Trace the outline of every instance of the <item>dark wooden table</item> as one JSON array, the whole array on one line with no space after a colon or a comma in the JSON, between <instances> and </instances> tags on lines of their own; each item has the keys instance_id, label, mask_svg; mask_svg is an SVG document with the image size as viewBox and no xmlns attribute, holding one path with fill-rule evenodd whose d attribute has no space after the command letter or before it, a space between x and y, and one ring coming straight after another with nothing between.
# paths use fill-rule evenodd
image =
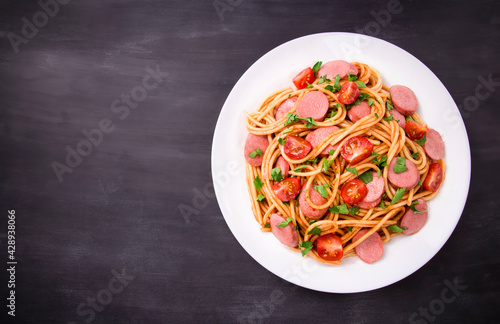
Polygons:
<instances>
[{"instance_id":1,"label":"dark wooden table","mask_svg":"<svg viewBox=\"0 0 500 324\"><path fill-rule=\"evenodd\" d=\"M0 5L0 178L0 207L1 275L2 317L17 323L258 323L295 322L374 323L497 323L500 303L499 185L500 131L500 3L496 1L402 1L398 7L396 1L262 1L240 0L195 1L152 1L44 0L46 15L37 1L4 0ZM435 257L413 275L384 289L358 294L325 294L297 287L273 275L257 263L239 245L225 223L215 198L195 199L197 192L211 189L210 160L213 131L223 102L237 80L256 59L283 42L308 34L334 31L360 32L389 41L415 55L441 79L460 108L469 134L473 169L468 203L454 234ZM7 228L8 210L15 210L16 233L15 318L8 316ZM179 210L181 204L195 208L188 223ZM490 80L488 92L475 93L482 80Z\"/></svg>"}]
</instances>

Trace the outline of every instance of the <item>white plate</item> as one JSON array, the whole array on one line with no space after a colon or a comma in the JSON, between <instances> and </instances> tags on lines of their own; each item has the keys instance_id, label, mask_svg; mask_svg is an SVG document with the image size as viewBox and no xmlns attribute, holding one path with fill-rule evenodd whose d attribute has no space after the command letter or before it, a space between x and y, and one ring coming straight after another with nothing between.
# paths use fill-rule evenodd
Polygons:
<instances>
[{"instance_id":1,"label":"white plate","mask_svg":"<svg viewBox=\"0 0 500 324\"><path fill-rule=\"evenodd\" d=\"M470 179L470 153L467 133L457 107L448 91L432 71L416 58L397 46L376 38L350 33L324 33L302 37L288 42L268 52L250 67L235 85L222 108L215 131L212 150L212 172L216 195L223 215L230 229L240 244L257 262L276 275L294 284L311 289L325 292L346 293L368 291L392 284L410 275L429 261L447 241L459 220L467 198ZM290 250L277 241L271 233L262 233L252 213L245 180L244 142L247 135L244 112L254 112L266 97L275 91L289 86L293 77L300 71L318 61L326 62L335 59L363 62L379 70L386 85L402 84L412 89L418 98L418 113L428 125L441 133L445 142L446 179L439 193L429 204L429 220L420 232L412 236L400 236L384 245L384 256L371 266L354 257L344 259L341 266L328 266Z\"/></svg>"}]
</instances>

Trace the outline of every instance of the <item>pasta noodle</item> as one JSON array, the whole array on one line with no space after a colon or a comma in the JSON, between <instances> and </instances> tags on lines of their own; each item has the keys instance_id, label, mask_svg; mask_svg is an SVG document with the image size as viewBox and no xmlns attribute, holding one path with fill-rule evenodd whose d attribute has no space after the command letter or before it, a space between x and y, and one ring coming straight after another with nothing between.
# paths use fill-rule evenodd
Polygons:
<instances>
[{"instance_id":1,"label":"pasta noodle","mask_svg":"<svg viewBox=\"0 0 500 324\"><path fill-rule=\"evenodd\" d=\"M246 114L246 127L251 134L268 136L269 145L263 154L262 166L246 165L246 177L253 213L263 232L271 231L269 224L271 215L276 213L286 218L291 218L299 237L299 246L291 249L302 252L304 241L314 242L320 237L309 233L315 228L319 228L322 236L332 232L341 238L343 250L343 258L356 255L354 248L376 231L385 243L401 233L395 233L388 227L398 224L406 209L417 199L430 200L438 193L426 190L420 183L412 189L406 191L399 201L391 204L397 190L388 180L388 167L384 167L373 161L374 157L379 158L387 156L387 165L398 157L403 157L414 163L419 172L421 181L425 179L432 161L426 154L422 146L409 139L396 121L389 118L391 114L387 107L387 102L391 103L389 88L383 84L381 75L377 70L365 64L354 62L359 71L357 79L367 86L360 88L360 92L370 95L371 113L354 123L347 118L346 106L339 103L337 92L330 91L332 83L316 79L309 87L298 90L287 88L271 94L256 111ZM300 181L302 189L308 192L311 186L324 185L327 193L327 202L321 205L315 205L307 195L306 200L312 208L319 209L346 204L340 193L343 184L358 177L346 168L355 168L359 175L369 171L381 172L385 185L385 192L380 205L370 209L353 209L353 214L336 213L330 209L322 218L315 221L305 216L299 207L298 197L287 203L278 199L272 188L274 182L270 176L279 156L283 156L290 165L289 177L297 177ZM329 104L327 118L311 126L299 121L286 125L287 115L275 120L275 113L279 105L290 97L297 96L295 107L290 110L289 114L294 113L298 102L310 91L320 91L327 96ZM341 128L328 135L303 158L294 160L287 156L278 139L293 135L303 137L315 129L334 125ZM362 136L368 139L374 146L372 155L357 163L352 165L342 158L340 149L346 141L355 136ZM338 266L342 261L327 261L320 257L315 249L310 249L307 255L321 262ZM330 145L338 145L338 149L324 159L318 155ZM352 239L359 231L367 228L368 233L354 243ZM258 191L254 183L257 177L263 182L262 187ZM416 122L423 124L422 119L416 113L411 116ZM440 163L444 174L445 168L444 160L440 159ZM332 163L328 168L324 168L325 163ZM339 80L341 85L348 80Z\"/></svg>"}]
</instances>

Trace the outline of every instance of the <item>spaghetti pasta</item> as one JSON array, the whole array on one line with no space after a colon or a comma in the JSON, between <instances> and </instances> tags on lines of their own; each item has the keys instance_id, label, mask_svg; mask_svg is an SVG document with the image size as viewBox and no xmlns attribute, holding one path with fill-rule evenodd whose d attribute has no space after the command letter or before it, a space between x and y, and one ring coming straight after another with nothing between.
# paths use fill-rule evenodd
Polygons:
<instances>
[{"instance_id":1,"label":"spaghetti pasta","mask_svg":"<svg viewBox=\"0 0 500 324\"><path fill-rule=\"evenodd\" d=\"M257 153L262 161L260 165L246 164L246 177L253 213L263 232L271 232L270 219L273 214L277 214L291 224L298 235L299 245L291 248L324 263L338 266L342 260L330 261L324 258L314 247L321 236L333 234L339 237L342 243L342 256L347 257L356 255L356 247L376 232L384 243L401 234L400 221L417 199L428 201L437 194L437 189L433 191L424 188L422 181L427 177L432 160L427 156L423 146L407 136L404 129L400 127L389 109L393 107L390 89L383 84L381 75L377 70L363 63L353 63L359 72L355 76L348 74L348 80L337 77L337 84L325 77L319 78L303 89L286 88L271 94L256 111L246 114L246 126L250 134L267 137L269 145ZM299 179L302 192L321 189L322 203L313 202L312 195L305 195L305 200L310 207L317 210L329 209L320 219L312 219L304 215L297 196L288 202L278 199L273 186L280 181L279 176L273 180L272 173L276 173L275 164L281 155L290 165L289 177ZM383 195L378 206L366 209L347 203L341 193L343 185L367 172L375 172L383 177L384 185ZM326 135L305 156L295 159L289 156L283 144L291 136L304 137L315 130L336 125L339 129ZM341 103L338 87L355 80L359 87L360 98L367 100L372 111L354 123L348 117L348 111L352 105ZM409 190L402 190L392 184L389 178L389 166L397 157L413 163L418 171L419 183ZM306 95L314 91L323 93L328 100L328 118L321 120L297 118L297 106ZM373 146L372 154L356 163L350 163L343 156L341 151L345 143L354 137L365 137ZM275 114L280 104L292 97L297 97L294 106L282 117L276 120ZM426 126L415 112L411 117L414 122ZM369 231L353 243L353 238L362 230ZM438 161L444 176L445 164L442 158ZM337 149L329 150L329 156L324 156L325 149L333 147ZM255 181L261 182L257 187Z\"/></svg>"}]
</instances>

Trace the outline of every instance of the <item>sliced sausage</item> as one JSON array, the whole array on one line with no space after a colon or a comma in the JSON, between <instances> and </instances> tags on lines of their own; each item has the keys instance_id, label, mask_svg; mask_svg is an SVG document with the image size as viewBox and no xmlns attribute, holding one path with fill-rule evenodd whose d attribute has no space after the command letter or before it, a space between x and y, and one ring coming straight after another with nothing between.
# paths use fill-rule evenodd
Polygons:
<instances>
[{"instance_id":1,"label":"sliced sausage","mask_svg":"<svg viewBox=\"0 0 500 324\"><path fill-rule=\"evenodd\" d=\"M376 231L366 239L354 248L355 252L361 260L367 263L371 264L378 260L382 257L383 253L383 242L380 236ZM353 237L352 242L354 243L363 236L370 231L367 229L362 229Z\"/></svg>"},{"instance_id":2,"label":"sliced sausage","mask_svg":"<svg viewBox=\"0 0 500 324\"><path fill-rule=\"evenodd\" d=\"M322 121L325 117L328 111L329 103L327 96L323 93L319 91L312 91L305 94L297 104L296 111L297 116L305 118L311 117L316 121Z\"/></svg>"},{"instance_id":3,"label":"sliced sausage","mask_svg":"<svg viewBox=\"0 0 500 324\"><path fill-rule=\"evenodd\" d=\"M362 201L357 204L358 207L365 209L370 209L376 207L380 204L381 198L381 197L375 201L367 202Z\"/></svg>"},{"instance_id":4,"label":"sliced sausage","mask_svg":"<svg viewBox=\"0 0 500 324\"><path fill-rule=\"evenodd\" d=\"M352 106L348 111L347 113L350 120L354 123L363 118L371 114L371 108L367 102L368 101L362 101L360 104Z\"/></svg>"},{"instance_id":5,"label":"sliced sausage","mask_svg":"<svg viewBox=\"0 0 500 324\"><path fill-rule=\"evenodd\" d=\"M283 227L278 227L283 221L287 220L281 216L277 214L272 214L270 217L270 224L271 230L274 235L282 244L294 247L298 245L299 240L297 232L294 227L292 222L289 222L287 226Z\"/></svg>"},{"instance_id":6,"label":"sliced sausage","mask_svg":"<svg viewBox=\"0 0 500 324\"><path fill-rule=\"evenodd\" d=\"M359 208L369 209L374 207L378 205L385 190L385 183L381 174L380 178L377 173L372 171L372 181L365 185L368 190L366 196L357 204Z\"/></svg>"},{"instance_id":7,"label":"sliced sausage","mask_svg":"<svg viewBox=\"0 0 500 324\"><path fill-rule=\"evenodd\" d=\"M297 96L293 96L293 97L287 99L281 103L276 111L275 115L275 119L277 120L284 116L294 107L298 97Z\"/></svg>"},{"instance_id":8,"label":"sliced sausage","mask_svg":"<svg viewBox=\"0 0 500 324\"><path fill-rule=\"evenodd\" d=\"M393 120L395 120L401 128L405 129L406 125L406 121L405 116L400 113L397 109L393 109L388 112L388 113L393 116Z\"/></svg>"},{"instance_id":9,"label":"sliced sausage","mask_svg":"<svg viewBox=\"0 0 500 324\"><path fill-rule=\"evenodd\" d=\"M336 126L330 126L328 127L321 127L309 133L308 134L305 138L313 147L314 148L327 136L332 133L340 129ZM334 146L330 145L328 145L320 154L320 156L328 156L328 151L331 150L335 150Z\"/></svg>"},{"instance_id":10,"label":"sliced sausage","mask_svg":"<svg viewBox=\"0 0 500 324\"><path fill-rule=\"evenodd\" d=\"M394 172L394 167L397 161L397 157L394 158L389 165L388 170L388 179L391 184L396 187L401 188L411 189L417 185L420 179L420 174L416 166L409 160L405 158L405 165L408 169L398 174Z\"/></svg>"},{"instance_id":11,"label":"sliced sausage","mask_svg":"<svg viewBox=\"0 0 500 324\"><path fill-rule=\"evenodd\" d=\"M417 98L413 91L405 86L399 85L395 85L390 88L391 99L394 106L400 113L406 116L412 115L416 112L417 108Z\"/></svg>"},{"instance_id":12,"label":"sliced sausage","mask_svg":"<svg viewBox=\"0 0 500 324\"><path fill-rule=\"evenodd\" d=\"M305 190L302 190L299 196L299 205L300 209L304 215L312 219L318 219L322 217L328 210L328 208L320 209L315 209L309 205L306 199L306 194ZM326 203L327 199L323 197L314 189L313 190L314 184L311 184L309 192L309 197L312 202L317 205L321 205Z\"/></svg>"},{"instance_id":13,"label":"sliced sausage","mask_svg":"<svg viewBox=\"0 0 500 324\"><path fill-rule=\"evenodd\" d=\"M427 155L434 160L438 161L439 160L443 157L444 153L444 143L441 136L438 132L433 129L429 129L428 134L427 132L426 139L427 139L423 147Z\"/></svg>"},{"instance_id":14,"label":"sliced sausage","mask_svg":"<svg viewBox=\"0 0 500 324\"><path fill-rule=\"evenodd\" d=\"M417 211L426 211L421 213L416 213L407 206L406 211L401 220L400 228L403 228L403 234L407 235L411 235L417 233L425 224L428 218L427 205L425 201L421 199L417 199L419 203L414 206Z\"/></svg>"},{"instance_id":15,"label":"sliced sausage","mask_svg":"<svg viewBox=\"0 0 500 324\"><path fill-rule=\"evenodd\" d=\"M317 77L325 76L332 81L337 74L342 79L347 77L347 73L357 75L358 73L358 67L355 65L342 60L333 60L335 61L330 61L326 63L321 66L317 73Z\"/></svg>"},{"instance_id":16,"label":"sliced sausage","mask_svg":"<svg viewBox=\"0 0 500 324\"><path fill-rule=\"evenodd\" d=\"M290 167L289 164L283 156L281 156L277 159L276 166L276 167L280 167L284 179L288 177Z\"/></svg>"},{"instance_id":17,"label":"sliced sausage","mask_svg":"<svg viewBox=\"0 0 500 324\"><path fill-rule=\"evenodd\" d=\"M258 166L262 165L263 157L266 150L269 145L268 137L264 135L256 135L249 133L245 141L244 154L247 163L253 166ZM253 158L248 155L254 152L257 148L259 148L263 153L261 156L257 155Z\"/></svg>"}]
</instances>

